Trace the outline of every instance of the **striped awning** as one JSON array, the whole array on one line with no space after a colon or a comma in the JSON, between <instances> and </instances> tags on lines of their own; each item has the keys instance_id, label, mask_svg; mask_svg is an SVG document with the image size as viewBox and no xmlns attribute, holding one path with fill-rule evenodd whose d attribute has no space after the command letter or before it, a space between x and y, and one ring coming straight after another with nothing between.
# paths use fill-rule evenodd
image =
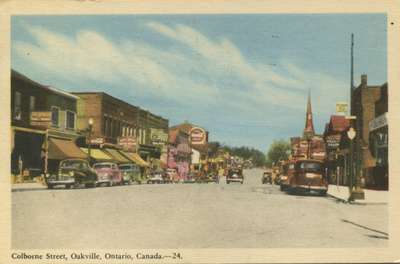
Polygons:
<instances>
[{"instance_id":1,"label":"striped awning","mask_svg":"<svg viewBox=\"0 0 400 264\"><path fill-rule=\"evenodd\" d=\"M141 167L149 167L149 163L145 161L136 153L130 152L120 151L123 155L130 159L130 160L136 164Z\"/></svg>"},{"instance_id":2,"label":"striped awning","mask_svg":"<svg viewBox=\"0 0 400 264\"><path fill-rule=\"evenodd\" d=\"M100 149L95 149L91 148L91 158L92 158L98 161L113 161L113 158L111 156L104 152ZM88 149L86 148L80 148L84 153L88 154Z\"/></svg>"},{"instance_id":3,"label":"striped awning","mask_svg":"<svg viewBox=\"0 0 400 264\"><path fill-rule=\"evenodd\" d=\"M130 162L130 160L124 156L115 149L105 148L104 150L109 156L113 157L113 159L119 163L126 163Z\"/></svg>"}]
</instances>

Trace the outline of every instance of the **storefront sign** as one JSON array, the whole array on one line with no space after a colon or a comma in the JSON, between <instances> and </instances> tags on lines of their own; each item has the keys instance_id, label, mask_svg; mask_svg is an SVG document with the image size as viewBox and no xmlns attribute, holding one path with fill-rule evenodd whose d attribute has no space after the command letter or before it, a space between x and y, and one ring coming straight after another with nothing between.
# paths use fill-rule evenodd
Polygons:
<instances>
[{"instance_id":1,"label":"storefront sign","mask_svg":"<svg viewBox=\"0 0 400 264\"><path fill-rule=\"evenodd\" d=\"M369 130L372 131L388 125L387 119L387 115L386 113L370 121L369 126Z\"/></svg>"},{"instance_id":2,"label":"storefront sign","mask_svg":"<svg viewBox=\"0 0 400 264\"><path fill-rule=\"evenodd\" d=\"M330 135L326 137L325 142L326 140L326 145L327 149L334 150L332 149L337 149L339 147L340 139L340 135Z\"/></svg>"},{"instance_id":3,"label":"storefront sign","mask_svg":"<svg viewBox=\"0 0 400 264\"><path fill-rule=\"evenodd\" d=\"M131 136L126 136L128 137L119 137L118 140L118 145L122 147L124 151L134 151L136 150L137 142L136 138Z\"/></svg>"},{"instance_id":4,"label":"storefront sign","mask_svg":"<svg viewBox=\"0 0 400 264\"><path fill-rule=\"evenodd\" d=\"M51 126L52 116L51 112L31 112L30 121L30 125L35 126L45 127L49 127Z\"/></svg>"},{"instance_id":5,"label":"storefront sign","mask_svg":"<svg viewBox=\"0 0 400 264\"><path fill-rule=\"evenodd\" d=\"M90 144L103 144L105 143L105 139L103 138L93 138L91 139L90 140Z\"/></svg>"},{"instance_id":6,"label":"storefront sign","mask_svg":"<svg viewBox=\"0 0 400 264\"><path fill-rule=\"evenodd\" d=\"M160 145L165 144L168 142L168 134L164 132L164 130L163 129L159 129L151 128L150 130L151 140L152 144L156 145Z\"/></svg>"},{"instance_id":7,"label":"storefront sign","mask_svg":"<svg viewBox=\"0 0 400 264\"><path fill-rule=\"evenodd\" d=\"M348 111L348 103L344 102L337 102L336 105L336 113L340 115L346 115Z\"/></svg>"},{"instance_id":8,"label":"storefront sign","mask_svg":"<svg viewBox=\"0 0 400 264\"><path fill-rule=\"evenodd\" d=\"M206 138L206 133L204 129L197 127L195 127L191 129L190 134L190 140L191 144L195 145L198 144L205 144Z\"/></svg>"}]
</instances>

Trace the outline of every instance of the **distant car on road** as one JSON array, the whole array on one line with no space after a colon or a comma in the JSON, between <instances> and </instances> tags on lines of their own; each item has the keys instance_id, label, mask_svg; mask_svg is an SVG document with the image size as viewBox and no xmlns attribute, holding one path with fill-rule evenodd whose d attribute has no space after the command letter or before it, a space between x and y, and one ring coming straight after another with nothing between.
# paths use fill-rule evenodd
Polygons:
<instances>
[{"instance_id":1,"label":"distant car on road","mask_svg":"<svg viewBox=\"0 0 400 264\"><path fill-rule=\"evenodd\" d=\"M149 177L147 181L148 184L155 184L155 183L159 184L164 183L164 171L160 170L159 170L152 172L149 176Z\"/></svg>"},{"instance_id":2,"label":"distant car on road","mask_svg":"<svg viewBox=\"0 0 400 264\"><path fill-rule=\"evenodd\" d=\"M106 184L107 186L120 185L122 184L122 176L117 164L110 162L102 162L100 163L94 163L93 167L97 174L97 185L99 185Z\"/></svg>"},{"instance_id":3,"label":"distant car on road","mask_svg":"<svg viewBox=\"0 0 400 264\"><path fill-rule=\"evenodd\" d=\"M265 171L262 176L262 184L266 184L267 183L272 184L272 172L270 171Z\"/></svg>"},{"instance_id":4,"label":"distant car on road","mask_svg":"<svg viewBox=\"0 0 400 264\"><path fill-rule=\"evenodd\" d=\"M244 180L242 169L240 168L230 168L227 175L226 179L226 183L229 184L231 182L240 182L242 185Z\"/></svg>"},{"instance_id":5,"label":"distant car on road","mask_svg":"<svg viewBox=\"0 0 400 264\"><path fill-rule=\"evenodd\" d=\"M140 169L136 164L132 163L124 163L126 164L121 164L118 166L121 173L122 177L123 184L127 184L129 185L135 182L139 184L141 184L141 173Z\"/></svg>"},{"instance_id":6,"label":"distant car on road","mask_svg":"<svg viewBox=\"0 0 400 264\"><path fill-rule=\"evenodd\" d=\"M96 172L90 167L88 161L81 159L68 159L60 161L59 170L57 174L49 176L47 180L47 185L50 190L55 186L60 185L64 185L68 189L72 187L77 187L83 183L86 187L95 187L97 178Z\"/></svg>"}]
</instances>

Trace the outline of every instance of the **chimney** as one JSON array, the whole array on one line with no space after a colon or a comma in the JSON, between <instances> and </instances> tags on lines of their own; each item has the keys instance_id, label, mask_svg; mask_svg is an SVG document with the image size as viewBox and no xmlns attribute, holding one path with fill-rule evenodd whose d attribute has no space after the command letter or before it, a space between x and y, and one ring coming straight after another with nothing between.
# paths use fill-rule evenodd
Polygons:
<instances>
[{"instance_id":1,"label":"chimney","mask_svg":"<svg viewBox=\"0 0 400 264\"><path fill-rule=\"evenodd\" d=\"M361 76L361 85L363 86L367 86L367 76L368 75L364 74L362 75Z\"/></svg>"}]
</instances>

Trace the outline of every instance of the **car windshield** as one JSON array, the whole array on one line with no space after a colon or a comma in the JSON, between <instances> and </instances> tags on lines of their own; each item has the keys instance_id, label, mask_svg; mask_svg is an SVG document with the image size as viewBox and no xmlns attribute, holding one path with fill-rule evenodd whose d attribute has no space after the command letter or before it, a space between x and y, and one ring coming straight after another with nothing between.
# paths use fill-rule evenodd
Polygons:
<instances>
[{"instance_id":1,"label":"car windshield","mask_svg":"<svg viewBox=\"0 0 400 264\"><path fill-rule=\"evenodd\" d=\"M322 170L322 165L321 163L311 162L303 162L302 164L301 162L300 168L306 170L306 171L321 172Z\"/></svg>"},{"instance_id":2,"label":"car windshield","mask_svg":"<svg viewBox=\"0 0 400 264\"><path fill-rule=\"evenodd\" d=\"M64 167L80 169L84 168L85 166L84 162L76 160L65 160L67 161L63 161L60 167Z\"/></svg>"},{"instance_id":3,"label":"car windshield","mask_svg":"<svg viewBox=\"0 0 400 264\"><path fill-rule=\"evenodd\" d=\"M133 168L129 165L122 165L118 167L120 168L118 169L125 170L129 170Z\"/></svg>"},{"instance_id":4,"label":"car windshield","mask_svg":"<svg viewBox=\"0 0 400 264\"><path fill-rule=\"evenodd\" d=\"M96 169L111 168L111 164L96 164L92 167L95 169Z\"/></svg>"}]
</instances>

